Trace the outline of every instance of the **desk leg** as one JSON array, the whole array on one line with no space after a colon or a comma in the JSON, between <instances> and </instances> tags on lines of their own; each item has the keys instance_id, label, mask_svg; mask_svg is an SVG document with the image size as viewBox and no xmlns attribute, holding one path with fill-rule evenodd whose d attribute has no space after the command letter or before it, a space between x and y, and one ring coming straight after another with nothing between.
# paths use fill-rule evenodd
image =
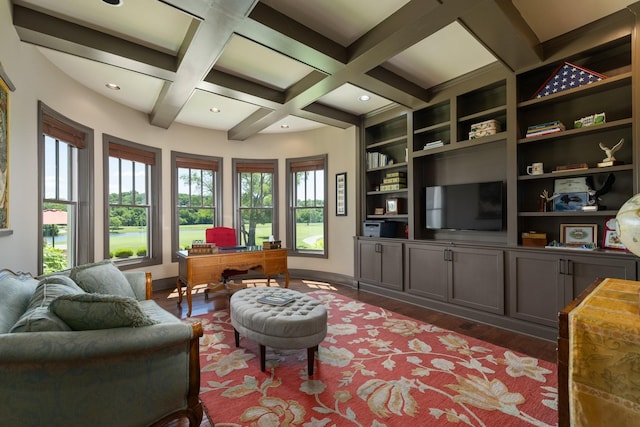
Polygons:
<instances>
[{"instance_id":1,"label":"desk leg","mask_svg":"<svg viewBox=\"0 0 640 427\"><path fill-rule=\"evenodd\" d=\"M178 305L181 305L182 299L181 281L179 277L176 282L176 285L178 293Z\"/></svg>"},{"instance_id":2,"label":"desk leg","mask_svg":"<svg viewBox=\"0 0 640 427\"><path fill-rule=\"evenodd\" d=\"M288 288L289 286L290 274L289 276L288 268L285 272L285 288Z\"/></svg>"},{"instance_id":3,"label":"desk leg","mask_svg":"<svg viewBox=\"0 0 640 427\"><path fill-rule=\"evenodd\" d=\"M185 283L186 293L186 297L188 308L187 315L185 316L190 317L192 310L192 287L189 283ZM177 284L176 284L178 292L178 304L180 307L182 300L182 292L181 288L182 282L180 278L177 279Z\"/></svg>"},{"instance_id":4,"label":"desk leg","mask_svg":"<svg viewBox=\"0 0 640 427\"><path fill-rule=\"evenodd\" d=\"M187 283L186 284L186 297L187 301L188 309L186 316L186 317L190 317L191 316L192 308L192 288L191 284Z\"/></svg>"}]
</instances>

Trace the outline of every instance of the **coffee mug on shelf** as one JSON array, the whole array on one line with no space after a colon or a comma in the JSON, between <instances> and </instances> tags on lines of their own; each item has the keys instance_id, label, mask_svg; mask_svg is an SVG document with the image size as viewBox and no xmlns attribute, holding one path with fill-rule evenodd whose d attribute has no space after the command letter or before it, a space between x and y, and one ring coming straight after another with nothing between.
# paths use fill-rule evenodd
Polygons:
<instances>
[{"instance_id":1,"label":"coffee mug on shelf","mask_svg":"<svg viewBox=\"0 0 640 427\"><path fill-rule=\"evenodd\" d=\"M543 163L534 163L526 168L527 174L532 175L536 175L543 174L544 172L543 167Z\"/></svg>"}]
</instances>

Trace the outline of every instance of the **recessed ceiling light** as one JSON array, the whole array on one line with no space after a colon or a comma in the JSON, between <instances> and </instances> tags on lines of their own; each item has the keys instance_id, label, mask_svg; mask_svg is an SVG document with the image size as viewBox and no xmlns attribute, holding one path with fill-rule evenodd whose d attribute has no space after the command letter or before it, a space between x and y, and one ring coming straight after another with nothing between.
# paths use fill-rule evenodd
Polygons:
<instances>
[{"instance_id":1,"label":"recessed ceiling light","mask_svg":"<svg viewBox=\"0 0 640 427\"><path fill-rule=\"evenodd\" d=\"M361 95L358 99L361 101L365 102L370 100L370 96L368 95Z\"/></svg>"},{"instance_id":2,"label":"recessed ceiling light","mask_svg":"<svg viewBox=\"0 0 640 427\"><path fill-rule=\"evenodd\" d=\"M107 83L105 86L110 89L113 90L119 90L121 89L120 86L114 83Z\"/></svg>"},{"instance_id":3,"label":"recessed ceiling light","mask_svg":"<svg viewBox=\"0 0 640 427\"><path fill-rule=\"evenodd\" d=\"M290 126L286 124L282 124L280 127L283 129L288 129L289 127Z\"/></svg>"},{"instance_id":4,"label":"recessed ceiling light","mask_svg":"<svg viewBox=\"0 0 640 427\"><path fill-rule=\"evenodd\" d=\"M123 1L124 0L101 0L105 3L112 6L121 6Z\"/></svg>"},{"instance_id":5,"label":"recessed ceiling light","mask_svg":"<svg viewBox=\"0 0 640 427\"><path fill-rule=\"evenodd\" d=\"M219 113L221 110L220 109L216 107L212 107L211 109L210 107L210 111L214 113Z\"/></svg>"}]
</instances>

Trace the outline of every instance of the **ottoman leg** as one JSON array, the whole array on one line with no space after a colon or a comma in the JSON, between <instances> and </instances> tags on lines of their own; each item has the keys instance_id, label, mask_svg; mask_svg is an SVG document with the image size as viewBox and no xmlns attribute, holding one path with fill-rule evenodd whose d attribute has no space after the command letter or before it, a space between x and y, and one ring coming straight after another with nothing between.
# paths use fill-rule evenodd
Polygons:
<instances>
[{"instance_id":1,"label":"ottoman leg","mask_svg":"<svg viewBox=\"0 0 640 427\"><path fill-rule=\"evenodd\" d=\"M264 372L266 367L266 357L265 353L266 353L264 344L263 346L262 344L259 345L259 349L260 363L261 371Z\"/></svg>"},{"instance_id":2,"label":"ottoman leg","mask_svg":"<svg viewBox=\"0 0 640 427\"><path fill-rule=\"evenodd\" d=\"M311 347L307 349L308 365L308 374L309 376L313 376L314 372L314 368L315 352L318 351L318 346L314 346L316 347Z\"/></svg>"},{"instance_id":3,"label":"ottoman leg","mask_svg":"<svg viewBox=\"0 0 640 427\"><path fill-rule=\"evenodd\" d=\"M239 347L239 343L240 337L239 333L234 327L234 331L235 345L237 347Z\"/></svg>"}]
</instances>

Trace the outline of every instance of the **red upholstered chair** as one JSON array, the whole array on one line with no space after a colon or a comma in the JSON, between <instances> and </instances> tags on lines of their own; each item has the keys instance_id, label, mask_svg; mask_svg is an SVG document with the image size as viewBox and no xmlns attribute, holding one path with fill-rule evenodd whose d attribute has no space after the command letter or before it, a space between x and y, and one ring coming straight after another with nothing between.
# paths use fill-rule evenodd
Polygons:
<instances>
[{"instance_id":1,"label":"red upholstered chair","mask_svg":"<svg viewBox=\"0 0 640 427\"><path fill-rule=\"evenodd\" d=\"M227 227L213 227L205 230L205 239L206 243L214 243L218 248L233 247L237 246L236 231L235 229ZM222 275L222 282L226 285L231 276L246 274L248 270L236 270L231 269L223 271ZM214 291L225 289L230 289L226 286L221 286L217 287L212 285ZM205 289L205 299L208 298L209 288Z\"/></svg>"},{"instance_id":2,"label":"red upholstered chair","mask_svg":"<svg viewBox=\"0 0 640 427\"><path fill-rule=\"evenodd\" d=\"M237 246L236 234L236 230L232 228L226 227L213 227L205 230L206 236L206 243L215 243L219 247L230 247Z\"/></svg>"}]
</instances>

